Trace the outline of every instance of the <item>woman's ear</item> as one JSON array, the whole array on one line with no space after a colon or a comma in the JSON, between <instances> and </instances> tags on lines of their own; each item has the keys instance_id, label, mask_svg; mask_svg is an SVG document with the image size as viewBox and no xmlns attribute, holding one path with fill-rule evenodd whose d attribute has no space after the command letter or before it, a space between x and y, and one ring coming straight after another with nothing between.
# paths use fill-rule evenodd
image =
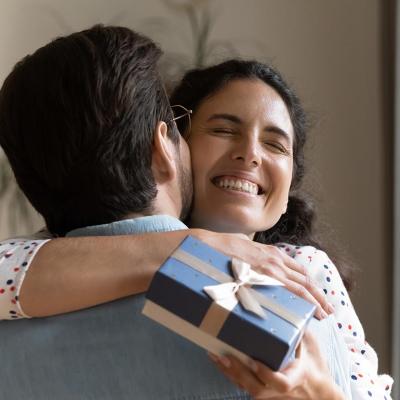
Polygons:
<instances>
[{"instance_id":1,"label":"woman's ear","mask_svg":"<svg viewBox=\"0 0 400 400\"><path fill-rule=\"evenodd\" d=\"M157 184L161 184L176 178L177 173L176 162L176 145L168 138L168 128L165 122L159 121L156 126L154 134L152 160L152 170L154 178Z\"/></svg>"}]
</instances>

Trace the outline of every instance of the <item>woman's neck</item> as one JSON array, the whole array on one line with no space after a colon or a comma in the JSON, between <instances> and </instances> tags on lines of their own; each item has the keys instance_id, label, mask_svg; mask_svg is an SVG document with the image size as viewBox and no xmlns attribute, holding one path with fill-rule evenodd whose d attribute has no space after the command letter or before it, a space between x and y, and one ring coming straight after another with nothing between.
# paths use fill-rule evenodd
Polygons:
<instances>
[{"instance_id":1,"label":"woman's neck","mask_svg":"<svg viewBox=\"0 0 400 400\"><path fill-rule=\"evenodd\" d=\"M221 233L228 233L237 235L243 238L246 238L253 241L256 232L246 232L242 229L237 229L233 226L216 224L215 225L207 223L203 223L199 221L192 219L190 217L183 222L190 228L195 228L208 230Z\"/></svg>"}]
</instances>

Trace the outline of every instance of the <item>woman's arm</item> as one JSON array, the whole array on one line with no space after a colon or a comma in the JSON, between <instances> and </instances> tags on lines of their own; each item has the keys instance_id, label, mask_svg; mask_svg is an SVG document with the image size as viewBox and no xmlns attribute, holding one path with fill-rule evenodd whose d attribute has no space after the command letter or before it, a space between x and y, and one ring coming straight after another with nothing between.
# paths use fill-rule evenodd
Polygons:
<instances>
[{"instance_id":1,"label":"woman's arm","mask_svg":"<svg viewBox=\"0 0 400 400\"><path fill-rule=\"evenodd\" d=\"M349 379L351 384L352 398L355 400L378 398L390 400L391 387L393 382L392 378L387 375L378 375L378 358L373 348L366 342L363 328L355 311L349 296L338 271L333 263L325 253L310 246L304 247L297 249L293 246L287 246L281 250L291 256L309 271L309 275L324 293L326 300L334 306L334 311L333 315L336 321L336 326L338 333L343 339L347 347L350 360L350 374Z\"/></svg>"},{"instance_id":2,"label":"woman's arm","mask_svg":"<svg viewBox=\"0 0 400 400\"><path fill-rule=\"evenodd\" d=\"M285 282L289 288L313 302L323 304L327 311L329 308L319 290L311 284L305 273L304 268L272 246L262 245L231 234L223 234L196 229L180 231L127 236L65 238L53 239L47 242L35 241L36 253L29 254L30 250L24 250L33 241L9 241L1 243L12 256L8 257L0 257L0 280L14 280L18 284L15 289L18 294L17 299L13 292L7 291L0 298L0 319L14 318L28 316L37 317L48 316L78 310L131 295L144 292L147 288L155 271L189 233L226 254L242 259ZM8 271L7 278L3 271Z\"/></svg>"},{"instance_id":3,"label":"woman's arm","mask_svg":"<svg viewBox=\"0 0 400 400\"><path fill-rule=\"evenodd\" d=\"M27 271L36 253L46 242L46 240L36 240L32 239L11 239L0 242L0 319L15 319L28 317L22 310L20 306L19 297L21 286L24 280Z\"/></svg>"}]
</instances>

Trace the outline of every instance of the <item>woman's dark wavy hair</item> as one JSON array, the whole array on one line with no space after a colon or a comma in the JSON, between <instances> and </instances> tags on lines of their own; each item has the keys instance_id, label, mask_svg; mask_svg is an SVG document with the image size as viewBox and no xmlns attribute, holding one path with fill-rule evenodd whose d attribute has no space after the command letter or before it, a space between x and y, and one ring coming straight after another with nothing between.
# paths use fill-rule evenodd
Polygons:
<instances>
[{"instance_id":1,"label":"woman's dark wavy hair","mask_svg":"<svg viewBox=\"0 0 400 400\"><path fill-rule=\"evenodd\" d=\"M304 152L304 147L310 125L306 114L298 98L294 92L287 84L279 73L270 66L256 61L249 61L234 59L203 69L195 69L187 72L181 81L171 94L170 99L171 104L179 104L195 112L201 103L221 89L228 83L234 80L246 79L263 81L277 92L285 103L290 115L294 131L293 158L293 175L288 204L287 211L280 219L277 224L268 230L256 233L254 240L261 243L270 244L285 243L297 245L310 245L326 250L316 238L314 226L315 214L313 204L310 198L301 193L300 188L305 173ZM350 268L335 257L337 267L347 288L351 288ZM186 118L177 119L178 130L183 133L187 131L188 127Z\"/></svg>"}]
</instances>

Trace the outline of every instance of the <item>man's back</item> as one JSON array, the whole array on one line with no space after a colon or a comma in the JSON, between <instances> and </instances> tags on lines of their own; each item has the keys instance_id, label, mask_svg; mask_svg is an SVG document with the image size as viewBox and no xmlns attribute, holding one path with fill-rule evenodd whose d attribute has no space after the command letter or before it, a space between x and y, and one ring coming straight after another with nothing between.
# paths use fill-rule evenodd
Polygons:
<instances>
[{"instance_id":1,"label":"man's back","mask_svg":"<svg viewBox=\"0 0 400 400\"><path fill-rule=\"evenodd\" d=\"M143 294L66 315L47 318L4 322L0 334L0 351L4 367L0 387L0 398L32 400L49 400L94 399L99 400L152 399L206 399L210 400L231 399L249 399L248 395L235 388L212 364L203 350L141 315L144 299ZM129 220L76 231L73 235L94 235L138 233L148 231L181 229L185 227L180 221L171 217L160 216L140 218L136 222Z\"/></svg>"}]
</instances>

